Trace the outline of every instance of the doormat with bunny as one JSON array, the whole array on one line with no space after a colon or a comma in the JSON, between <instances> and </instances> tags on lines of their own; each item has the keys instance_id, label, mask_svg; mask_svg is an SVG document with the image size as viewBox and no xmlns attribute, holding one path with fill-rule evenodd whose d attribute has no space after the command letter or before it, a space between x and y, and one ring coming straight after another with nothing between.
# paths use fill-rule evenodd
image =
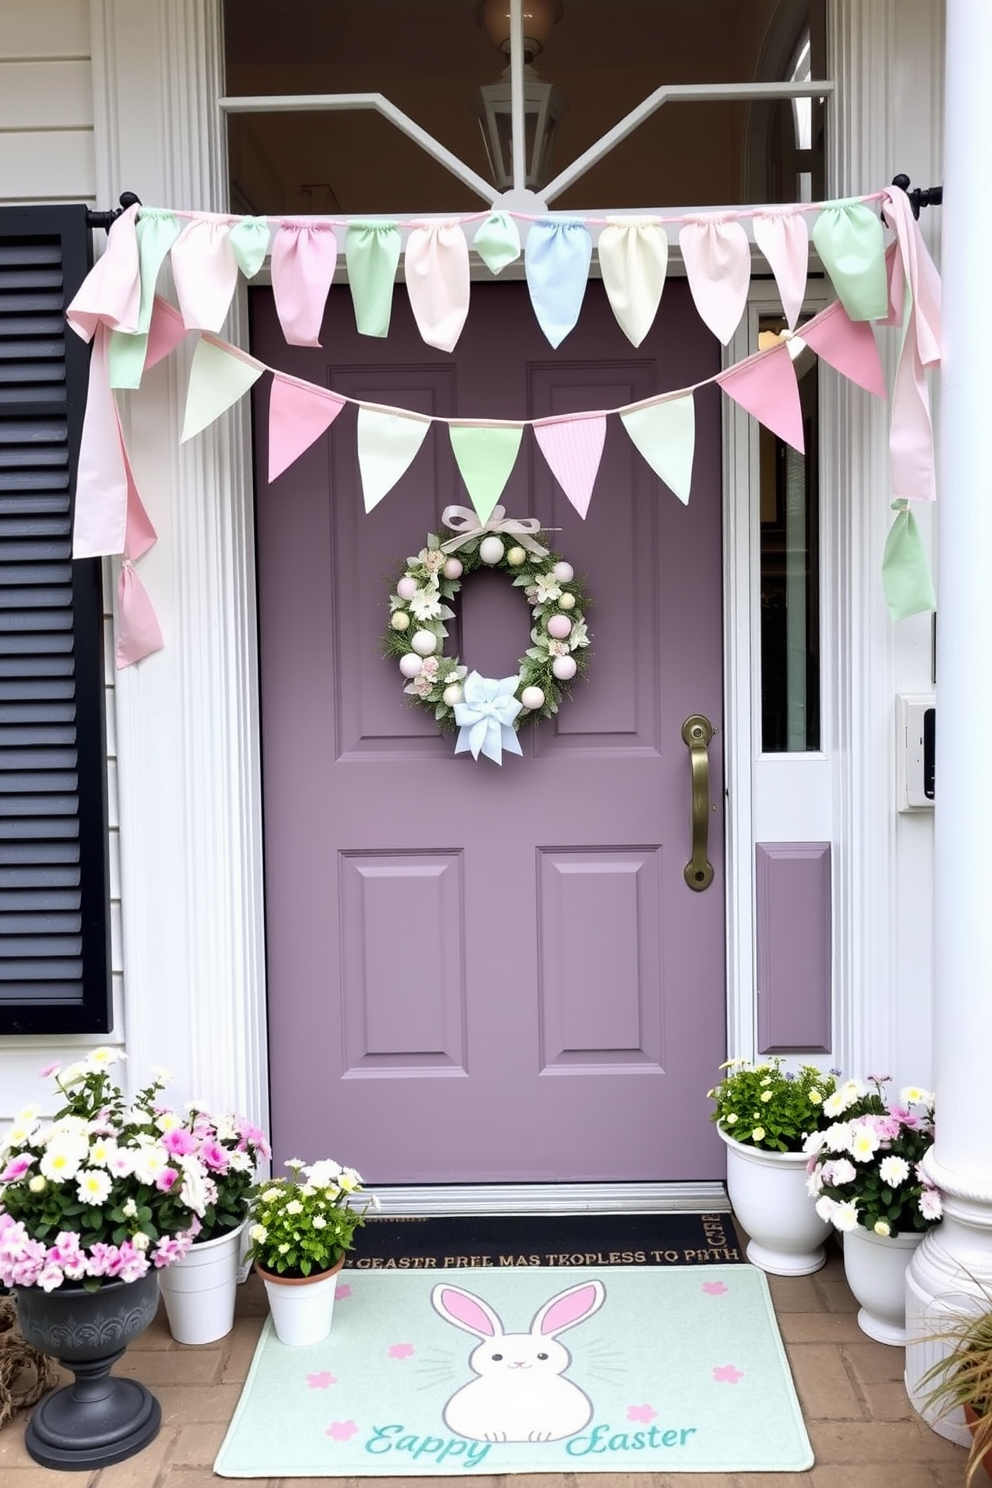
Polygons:
<instances>
[{"instance_id":1,"label":"doormat with bunny","mask_svg":"<svg viewBox=\"0 0 992 1488\"><path fill-rule=\"evenodd\" d=\"M763 1272L746 1265L667 1268L466 1268L446 1276L417 1270L348 1272L338 1287L331 1334L322 1344L296 1348L282 1345L267 1320L242 1395L213 1470L219 1475L243 1478L488 1475L518 1472L803 1472L814 1463Z\"/></svg>"}]
</instances>

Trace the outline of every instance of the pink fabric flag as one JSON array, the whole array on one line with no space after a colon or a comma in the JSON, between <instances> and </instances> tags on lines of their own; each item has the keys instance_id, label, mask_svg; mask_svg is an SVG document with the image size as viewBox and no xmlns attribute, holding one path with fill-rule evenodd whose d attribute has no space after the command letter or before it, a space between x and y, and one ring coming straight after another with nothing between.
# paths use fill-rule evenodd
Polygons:
<instances>
[{"instance_id":1,"label":"pink fabric flag","mask_svg":"<svg viewBox=\"0 0 992 1488\"><path fill-rule=\"evenodd\" d=\"M750 278L750 249L746 233L738 220L716 215L689 217L680 230L679 239L691 292L701 319L724 345L729 342L742 316L746 302Z\"/></svg>"},{"instance_id":2,"label":"pink fabric flag","mask_svg":"<svg viewBox=\"0 0 992 1488\"><path fill-rule=\"evenodd\" d=\"M167 357L185 337L187 328L179 311L161 296L156 296L154 301L151 321L148 334L148 342L144 365L146 370Z\"/></svg>"},{"instance_id":3,"label":"pink fabric flag","mask_svg":"<svg viewBox=\"0 0 992 1488\"><path fill-rule=\"evenodd\" d=\"M121 566L118 584L118 634L116 646L116 668L121 669L134 664L164 647L161 629L150 600L130 561L126 558Z\"/></svg>"},{"instance_id":4,"label":"pink fabric flag","mask_svg":"<svg viewBox=\"0 0 992 1488\"><path fill-rule=\"evenodd\" d=\"M119 554L124 552L128 495L127 475L120 437L117 411L113 393L109 385L108 352L109 329L99 321L95 328L78 464L73 532L73 558L81 558Z\"/></svg>"},{"instance_id":5,"label":"pink fabric flag","mask_svg":"<svg viewBox=\"0 0 992 1488\"><path fill-rule=\"evenodd\" d=\"M865 321L851 321L839 299L798 330L800 338L825 361L850 380L881 398L887 398L885 378L871 322Z\"/></svg>"},{"instance_id":6,"label":"pink fabric flag","mask_svg":"<svg viewBox=\"0 0 992 1488\"><path fill-rule=\"evenodd\" d=\"M127 485L127 504L124 546L123 553L128 560L138 560L157 542L157 534L140 497L135 481L122 431L118 420L118 432Z\"/></svg>"},{"instance_id":7,"label":"pink fabric flag","mask_svg":"<svg viewBox=\"0 0 992 1488\"><path fill-rule=\"evenodd\" d=\"M753 219L753 230L755 242L771 267L781 298L788 326L794 330L801 311L807 285L809 237L805 214L787 210L775 212L758 212Z\"/></svg>"},{"instance_id":8,"label":"pink fabric flag","mask_svg":"<svg viewBox=\"0 0 992 1488\"><path fill-rule=\"evenodd\" d=\"M606 415L593 417L566 419L549 423L534 423L533 430L539 446L552 472L571 503L582 518L586 517L603 450L606 432Z\"/></svg>"},{"instance_id":9,"label":"pink fabric flag","mask_svg":"<svg viewBox=\"0 0 992 1488\"><path fill-rule=\"evenodd\" d=\"M798 451L805 452L801 403L794 366L786 343L782 342L771 350L757 353L716 376L715 380L730 397L761 423Z\"/></svg>"},{"instance_id":10,"label":"pink fabric flag","mask_svg":"<svg viewBox=\"0 0 992 1488\"><path fill-rule=\"evenodd\" d=\"M327 298L337 264L337 239L330 225L288 221L280 226L274 237L271 253L272 286L277 312L286 342L291 345L317 347Z\"/></svg>"},{"instance_id":11,"label":"pink fabric flag","mask_svg":"<svg viewBox=\"0 0 992 1488\"><path fill-rule=\"evenodd\" d=\"M448 352L453 351L461 333L468 313L470 296L469 253L465 235L458 223L442 222L415 227L409 233L404 260L406 285L410 304L421 335L426 343Z\"/></svg>"},{"instance_id":12,"label":"pink fabric flag","mask_svg":"<svg viewBox=\"0 0 992 1488\"><path fill-rule=\"evenodd\" d=\"M141 291L138 247L135 229L138 207L137 203L122 213L110 227L106 250L86 277L66 311L67 321L84 341L90 341L100 323L125 332L136 333L138 326Z\"/></svg>"},{"instance_id":13,"label":"pink fabric flag","mask_svg":"<svg viewBox=\"0 0 992 1488\"><path fill-rule=\"evenodd\" d=\"M890 462L893 496L904 500L935 499L934 446L926 368L940 362L940 283L938 274L924 242L906 192L892 187L883 196L882 212L888 225L895 231L897 241L889 259L889 313L884 324L906 324L893 387L890 427Z\"/></svg>"},{"instance_id":14,"label":"pink fabric flag","mask_svg":"<svg viewBox=\"0 0 992 1488\"><path fill-rule=\"evenodd\" d=\"M238 267L230 242L230 224L210 218L195 218L182 232L171 248L171 262L179 305L187 328L217 332L221 329L236 288Z\"/></svg>"},{"instance_id":15,"label":"pink fabric flag","mask_svg":"<svg viewBox=\"0 0 992 1488\"><path fill-rule=\"evenodd\" d=\"M271 385L269 415L269 457L268 478L271 483L327 430L345 405L346 400L333 392L275 373Z\"/></svg>"}]
</instances>

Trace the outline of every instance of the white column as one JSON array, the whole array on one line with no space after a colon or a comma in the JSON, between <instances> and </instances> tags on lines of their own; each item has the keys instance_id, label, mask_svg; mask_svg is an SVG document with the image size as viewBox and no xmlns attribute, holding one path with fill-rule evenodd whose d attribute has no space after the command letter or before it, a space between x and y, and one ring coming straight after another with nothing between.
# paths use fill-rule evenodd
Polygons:
<instances>
[{"instance_id":1,"label":"white column","mask_svg":"<svg viewBox=\"0 0 992 1488\"><path fill-rule=\"evenodd\" d=\"M992 49L992 9L985 0L947 0L944 205L943 216L943 360L940 377L941 404L937 688L939 719L936 774L934 1035L938 1137L925 1165L946 1196L944 1224L929 1233L912 1264L908 1279L908 1322L913 1342L907 1351L907 1384L912 1395L925 1368L938 1356L939 1346L926 1342L945 1314L992 1280L992 1148L984 1115L988 1086L988 1051L992 1044L992 1000L988 986L992 949L988 856L992 832L992 794L987 785L992 698L983 661L992 640L988 560L992 547L992 504L989 500L987 427L992 385L982 307L987 301L987 246L992 237L992 207L975 185L987 168L987 146L992 134L992 96L987 71ZM964 1443L965 1430L956 1423L936 1428Z\"/></svg>"},{"instance_id":2,"label":"white column","mask_svg":"<svg viewBox=\"0 0 992 1488\"><path fill-rule=\"evenodd\" d=\"M179 444L189 351L180 351L152 370L126 410L133 466L159 541L138 567L163 626L165 650L116 675L116 717L121 839L125 1041L135 1075L143 1079L153 1062L169 1067L177 1078L170 1095L232 1106L264 1125L267 1115L257 663L252 504L246 409L241 405L184 446ZM146 205L182 209L227 210L225 125L216 104L222 90L220 0L91 0L100 205L112 205L122 188L135 191ZM242 339L236 307L229 336Z\"/></svg>"}]
</instances>

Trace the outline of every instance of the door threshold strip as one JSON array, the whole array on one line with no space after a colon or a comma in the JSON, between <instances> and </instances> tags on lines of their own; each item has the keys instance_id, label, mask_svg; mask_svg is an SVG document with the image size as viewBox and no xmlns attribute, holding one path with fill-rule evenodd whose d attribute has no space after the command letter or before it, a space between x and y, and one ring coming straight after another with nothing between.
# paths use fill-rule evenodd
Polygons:
<instances>
[{"instance_id":1,"label":"door threshold strip","mask_svg":"<svg viewBox=\"0 0 992 1488\"><path fill-rule=\"evenodd\" d=\"M379 1197L382 1215L467 1215L478 1214L523 1215L599 1213L725 1213L731 1211L724 1183L717 1181L694 1182L544 1183L401 1185L367 1185Z\"/></svg>"}]
</instances>

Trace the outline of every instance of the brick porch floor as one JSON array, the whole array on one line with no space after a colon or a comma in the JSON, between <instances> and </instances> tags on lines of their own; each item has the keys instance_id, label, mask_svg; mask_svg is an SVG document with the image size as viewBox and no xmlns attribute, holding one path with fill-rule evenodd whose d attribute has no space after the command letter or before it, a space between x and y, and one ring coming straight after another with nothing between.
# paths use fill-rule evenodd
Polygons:
<instances>
[{"instance_id":1,"label":"brick porch floor","mask_svg":"<svg viewBox=\"0 0 992 1488\"><path fill-rule=\"evenodd\" d=\"M924 1427L909 1407L902 1382L903 1352L868 1340L856 1327L856 1305L846 1286L840 1254L833 1252L825 1268L812 1277L797 1279L768 1278L816 1459L815 1468L804 1474L588 1474L583 1488L963 1488L965 1452ZM0 1488L200 1488L206 1484L251 1488L316 1488L328 1479L239 1480L216 1478L210 1468L239 1397L267 1308L261 1284L253 1276L240 1288L235 1331L216 1345L188 1349L172 1342L163 1314L129 1350L119 1368L143 1380L157 1395L164 1411L161 1434L144 1452L121 1464L89 1474L56 1472L35 1466L23 1448L24 1417L17 1418L0 1431ZM576 1474L474 1478L481 1488L581 1488ZM387 1488L440 1488L441 1478L389 1478ZM349 1480L348 1488L373 1488L374 1478Z\"/></svg>"}]
</instances>

